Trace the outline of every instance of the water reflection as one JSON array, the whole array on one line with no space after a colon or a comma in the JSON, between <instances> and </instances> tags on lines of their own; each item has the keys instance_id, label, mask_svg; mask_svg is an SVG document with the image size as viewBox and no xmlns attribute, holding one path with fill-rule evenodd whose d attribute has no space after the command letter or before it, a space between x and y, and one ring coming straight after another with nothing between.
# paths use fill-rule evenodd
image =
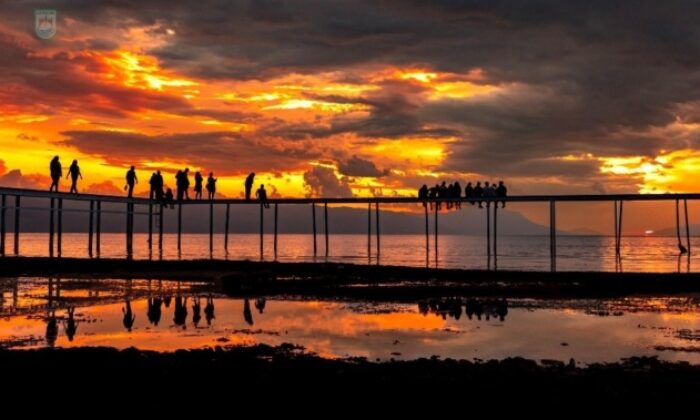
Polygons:
<instances>
[{"instance_id":1,"label":"water reflection","mask_svg":"<svg viewBox=\"0 0 700 420\"><path fill-rule=\"evenodd\" d=\"M220 295L211 284L140 280L0 279L0 347L46 347L111 346L119 348L135 347L163 351L221 345L279 344L288 343L300 345L325 357L361 356L376 359L429 357L433 355L456 358L500 358L518 356L539 359L577 360L585 362L614 360L635 355L653 355L670 360L685 360L700 364L700 352L691 350L700 342L700 296L678 297L566 300L509 299L456 296L398 303L374 302L307 300L259 296L234 298Z\"/></svg>"}]
</instances>

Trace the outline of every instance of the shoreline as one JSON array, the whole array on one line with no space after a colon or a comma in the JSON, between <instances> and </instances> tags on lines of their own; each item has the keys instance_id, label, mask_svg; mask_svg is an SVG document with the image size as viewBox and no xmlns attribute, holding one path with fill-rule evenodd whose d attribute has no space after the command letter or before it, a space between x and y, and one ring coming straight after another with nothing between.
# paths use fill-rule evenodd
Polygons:
<instances>
[{"instance_id":1,"label":"shoreline","mask_svg":"<svg viewBox=\"0 0 700 420\"><path fill-rule=\"evenodd\" d=\"M570 272L498 271L426 268L401 266L368 265L345 263L276 262L241 260L144 260L20 257L1 257L0 272L5 277L19 277L152 279L213 282L221 285L222 290L230 294L300 294L314 296L342 296L362 298L429 296L467 294L510 296L555 297L616 297L637 294L663 293L667 294L700 293L700 273L654 273Z\"/></svg>"}]
</instances>

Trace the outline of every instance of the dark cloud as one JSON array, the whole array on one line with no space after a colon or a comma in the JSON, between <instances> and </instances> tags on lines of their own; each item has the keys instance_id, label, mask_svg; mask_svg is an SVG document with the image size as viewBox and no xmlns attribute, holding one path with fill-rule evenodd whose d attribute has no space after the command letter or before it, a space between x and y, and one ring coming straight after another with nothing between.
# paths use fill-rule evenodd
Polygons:
<instances>
[{"instance_id":1,"label":"dark cloud","mask_svg":"<svg viewBox=\"0 0 700 420\"><path fill-rule=\"evenodd\" d=\"M338 169L341 174L353 177L379 177L387 175L389 172L388 170L380 171L372 161L367 160L355 155L345 160L338 163Z\"/></svg>"},{"instance_id":2,"label":"dark cloud","mask_svg":"<svg viewBox=\"0 0 700 420\"><path fill-rule=\"evenodd\" d=\"M229 132L215 132L159 135L151 136L141 134L109 131L89 131L67 131L60 133L65 137L64 144L78 149L83 153L97 156L114 165L128 166L133 164L142 165L155 161L185 162L208 171L213 171L219 175L239 175L253 171L263 172L273 170L284 171L304 168L307 160L318 158L318 154L313 147L305 143L291 144L268 139L253 138Z\"/></svg>"}]
</instances>

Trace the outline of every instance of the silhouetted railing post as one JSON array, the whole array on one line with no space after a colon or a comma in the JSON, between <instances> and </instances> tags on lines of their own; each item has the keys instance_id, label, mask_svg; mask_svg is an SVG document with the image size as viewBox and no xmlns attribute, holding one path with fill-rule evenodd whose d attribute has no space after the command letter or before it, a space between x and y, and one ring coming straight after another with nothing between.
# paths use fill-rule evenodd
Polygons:
<instances>
[{"instance_id":1,"label":"silhouetted railing post","mask_svg":"<svg viewBox=\"0 0 700 420\"><path fill-rule=\"evenodd\" d=\"M179 253L181 250L181 245L182 223L182 203L178 204L178 210L177 231L177 249Z\"/></svg>"},{"instance_id":2,"label":"silhouetted railing post","mask_svg":"<svg viewBox=\"0 0 700 420\"><path fill-rule=\"evenodd\" d=\"M0 255L5 256L5 250L6 228L6 195L2 194L1 199L0 220Z\"/></svg>"},{"instance_id":3,"label":"silhouetted railing post","mask_svg":"<svg viewBox=\"0 0 700 420\"><path fill-rule=\"evenodd\" d=\"M58 198L57 201L58 208L57 215L57 251L58 257L62 257L62 202L62 198Z\"/></svg>"},{"instance_id":4,"label":"silhouetted railing post","mask_svg":"<svg viewBox=\"0 0 700 420\"><path fill-rule=\"evenodd\" d=\"M213 240L214 228L213 209L214 205L212 200L210 200L209 207L209 246L210 258L213 254Z\"/></svg>"},{"instance_id":5,"label":"silhouetted railing post","mask_svg":"<svg viewBox=\"0 0 700 420\"><path fill-rule=\"evenodd\" d=\"M550 255L551 271L556 271L556 209L554 200L550 200Z\"/></svg>"},{"instance_id":6,"label":"silhouetted railing post","mask_svg":"<svg viewBox=\"0 0 700 420\"><path fill-rule=\"evenodd\" d=\"M164 204L161 203L159 206L159 233L158 231L159 239L159 253L162 258L163 242L164 219L163 216Z\"/></svg>"},{"instance_id":7,"label":"silhouetted railing post","mask_svg":"<svg viewBox=\"0 0 700 420\"><path fill-rule=\"evenodd\" d=\"M95 246L96 256L99 257L101 250L101 200L97 200L96 205L96 231Z\"/></svg>"},{"instance_id":8,"label":"silhouetted railing post","mask_svg":"<svg viewBox=\"0 0 700 420\"><path fill-rule=\"evenodd\" d=\"M684 206L685 220L686 230L687 250L689 256L691 252L691 247L689 221L688 209L687 200L684 199Z\"/></svg>"},{"instance_id":9,"label":"silhouetted railing post","mask_svg":"<svg viewBox=\"0 0 700 420\"><path fill-rule=\"evenodd\" d=\"M228 252L228 244L230 216L230 205L228 202L226 205L225 223L224 244L224 248L225 252Z\"/></svg>"},{"instance_id":10,"label":"silhouetted railing post","mask_svg":"<svg viewBox=\"0 0 700 420\"><path fill-rule=\"evenodd\" d=\"M317 255L317 250L316 229L316 211L315 202L312 202L312 219L313 241L313 254L315 258Z\"/></svg>"},{"instance_id":11,"label":"silhouetted railing post","mask_svg":"<svg viewBox=\"0 0 700 420\"><path fill-rule=\"evenodd\" d=\"M437 269L438 263L438 213L439 215L438 207L438 203L437 200L434 204L434 237L435 259L435 266Z\"/></svg>"},{"instance_id":12,"label":"silhouetted railing post","mask_svg":"<svg viewBox=\"0 0 700 420\"><path fill-rule=\"evenodd\" d=\"M54 216L55 198L50 198L50 208L49 213L50 217L49 230L49 256L52 257L54 256Z\"/></svg>"},{"instance_id":13,"label":"silhouetted railing post","mask_svg":"<svg viewBox=\"0 0 700 420\"><path fill-rule=\"evenodd\" d=\"M90 200L89 221L88 243L88 247L89 255L91 258L93 255L93 228L94 200Z\"/></svg>"},{"instance_id":14,"label":"silhouetted railing post","mask_svg":"<svg viewBox=\"0 0 700 420\"><path fill-rule=\"evenodd\" d=\"M371 203L368 203L368 213L367 238L367 251L368 259L371 259Z\"/></svg>"},{"instance_id":15,"label":"silhouetted railing post","mask_svg":"<svg viewBox=\"0 0 700 420\"><path fill-rule=\"evenodd\" d=\"M262 260L264 256L264 217L263 213L264 205L262 201L260 202L259 217L259 222L260 230L259 235L260 259Z\"/></svg>"},{"instance_id":16,"label":"silhouetted railing post","mask_svg":"<svg viewBox=\"0 0 700 420\"><path fill-rule=\"evenodd\" d=\"M324 204L324 224L325 246L325 256L328 257L329 255L329 242L328 221L328 205L326 201Z\"/></svg>"},{"instance_id":17,"label":"silhouetted railing post","mask_svg":"<svg viewBox=\"0 0 700 420\"><path fill-rule=\"evenodd\" d=\"M380 213L379 204L378 200L375 204L375 216L376 238L376 245L377 249L376 254L378 260L380 256Z\"/></svg>"},{"instance_id":18,"label":"silhouetted railing post","mask_svg":"<svg viewBox=\"0 0 700 420\"><path fill-rule=\"evenodd\" d=\"M274 252L274 258L277 259L278 239L278 205L279 204L275 203L274 210L274 240L273 244Z\"/></svg>"},{"instance_id":19,"label":"silhouetted railing post","mask_svg":"<svg viewBox=\"0 0 700 420\"><path fill-rule=\"evenodd\" d=\"M150 252L152 250L152 246L153 220L153 204L151 200L151 196L149 196L148 213L148 248Z\"/></svg>"},{"instance_id":20,"label":"silhouetted railing post","mask_svg":"<svg viewBox=\"0 0 700 420\"><path fill-rule=\"evenodd\" d=\"M14 254L19 256L19 247L20 225L20 201L21 197L17 194L15 197L15 206L14 229Z\"/></svg>"},{"instance_id":21,"label":"silhouetted railing post","mask_svg":"<svg viewBox=\"0 0 700 420\"><path fill-rule=\"evenodd\" d=\"M426 250L426 265L429 265L429 225L428 206L426 202L424 202L423 207L424 205L425 223L425 236L426 242L425 246Z\"/></svg>"}]
</instances>

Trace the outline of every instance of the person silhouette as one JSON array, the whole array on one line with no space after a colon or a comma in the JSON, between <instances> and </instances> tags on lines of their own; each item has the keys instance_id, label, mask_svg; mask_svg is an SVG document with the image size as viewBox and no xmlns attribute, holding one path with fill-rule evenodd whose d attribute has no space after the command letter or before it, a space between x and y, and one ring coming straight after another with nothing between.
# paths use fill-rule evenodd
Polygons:
<instances>
[{"instance_id":1,"label":"person silhouette","mask_svg":"<svg viewBox=\"0 0 700 420\"><path fill-rule=\"evenodd\" d=\"M194 176L195 184L194 188L195 196L195 200L202 200L203 178L199 171L197 171Z\"/></svg>"},{"instance_id":2,"label":"person silhouette","mask_svg":"<svg viewBox=\"0 0 700 420\"><path fill-rule=\"evenodd\" d=\"M215 309L213 297L210 293L207 298L207 302L204 310L207 323L208 326L211 326L211 321L216 318L215 317Z\"/></svg>"},{"instance_id":3,"label":"person silhouette","mask_svg":"<svg viewBox=\"0 0 700 420\"><path fill-rule=\"evenodd\" d=\"M49 347L54 347L56 340L58 336L58 329L57 320L55 314L55 310L50 310L47 317L47 321L46 332L45 336L47 345Z\"/></svg>"},{"instance_id":4,"label":"person silhouette","mask_svg":"<svg viewBox=\"0 0 700 420\"><path fill-rule=\"evenodd\" d=\"M174 319L173 320L176 326L182 326L184 330L187 326L185 325L187 316L187 297L183 298L178 295L175 299Z\"/></svg>"},{"instance_id":5,"label":"person silhouette","mask_svg":"<svg viewBox=\"0 0 700 420\"><path fill-rule=\"evenodd\" d=\"M257 310L258 310L260 314L263 314L266 304L266 298L264 297L260 297L255 300L255 306Z\"/></svg>"},{"instance_id":6,"label":"person silhouette","mask_svg":"<svg viewBox=\"0 0 700 420\"><path fill-rule=\"evenodd\" d=\"M131 166L129 170L127 171L126 176L126 184L124 188L124 189L128 191L128 196L130 199L133 195L134 184L138 183L138 179L136 175L135 168L134 166Z\"/></svg>"},{"instance_id":7,"label":"person silhouette","mask_svg":"<svg viewBox=\"0 0 700 420\"><path fill-rule=\"evenodd\" d=\"M164 194L164 179L159 169L156 173L155 197L158 201L162 201Z\"/></svg>"},{"instance_id":8,"label":"person silhouette","mask_svg":"<svg viewBox=\"0 0 700 420\"><path fill-rule=\"evenodd\" d=\"M256 192L256 196L262 204L264 208L270 208L269 204L267 201L267 193L265 189L264 184L261 184L259 189Z\"/></svg>"},{"instance_id":9,"label":"person silhouette","mask_svg":"<svg viewBox=\"0 0 700 420\"><path fill-rule=\"evenodd\" d=\"M78 323L74 318L74 307L69 307L67 310L68 319L64 323L64 327L66 335L69 341L72 342L76 333L77 329Z\"/></svg>"},{"instance_id":10,"label":"person silhouette","mask_svg":"<svg viewBox=\"0 0 700 420\"><path fill-rule=\"evenodd\" d=\"M162 315L162 299L159 297L152 297L148 299L148 306L147 315L149 322L155 326L158 326Z\"/></svg>"},{"instance_id":11,"label":"person silhouette","mask_svg":"<svg viewBox=\"0 0 700 420\"><path fill-rule=\"evenodd\" d=\"M481 185L481 182L479 181L474 188L474 197L478 198L482 198L484 194L484 189ZM483 201L479 200L481 201L478 201L478 206L479 208L483 208Z\"/></svg>"},{"instance_id":12,"label":"person silhouette","mask_svg":"<svg viewBox=\"0 0 700 420\"><path fill-rule=\"evenodd\" d=\"M52 182L50 186L50 191L59 192L59 183L62 176L62 169L61 164L59 160L59 156L54 156L50 163L50 175Z\"/></svg>"},{"instance_id":13,"label":"person silhouette","mask_svg":"<svg viewBox=\"0 0 700 420\"><path fill-rule=\"evenodd\" d=\"M158 199L159 201L158 194L158 186L159 182L158 178L159 174L158 172L154 172L150 178L149 181L150 191L149 195L149 199L152 200Z\"/></svg>"},{"instance_id":14,"label":"person silhouette","mask_svg":"<svg viewBox=\"0 0 700 420\"><path fill-rule=\"evenodd\" d=\"M77 160L74 160L69 168L67 177L66 178L70 177L72 182L69 193L73 193L78 194L77 185L78 178L82 179L82 175L79 168Z\"/></svg>"},{"instance_id":15,"label":"person silhouette","mask_svg":"<svg viewBox=\"0 0 700 420\"><path fill-rule=\"evenodd\" d=\"M505 186L503 181L501 180L495 190L495 196L503 198L507 197L507 187ZM502 208L505 208L506 204L506 200L502 201L501 200L502 206ZM496 207L498 203L496 201Z\"/></svg>"},{"instance_id":16,"label":"person silhouette","mask_svg":"<svg viewBox=\"0 0 700 420\"><path fill-rule=\"evenodd\" d=\"M254 323L250 306L249 299L245 297L244 304L243 314L245 322L249 325L252 326Z\"/></svg>"},{"instance_id":17,"label":"person silhouette","mask_svg":"<svg viewBox=\"0 0 700 420\"><path fill-rule=\"evenodd\" d=\"M208 192L208 200L213 200L216 192L216 185L217 179L213 177L213 172L210 172L207 181L206 188Z\"/></svg>"},{"instance_id":18,"label":"person silhouette","mask_svg":"<svg viewBox=\"0 0 700 420\"><path fill-rule=\"evenodd\" d=\"M453 184L453 197L451 197L458 200L454 203L454 204L457 209L461 209L461 196L462 190L461 185L458 181Z\"/></svg>"},{"instance_id":19,"label":"person silhouette","mask_svg":"<svg viewBox=\"0 0 700 420\"><path fill-rule=\"evenodd\" d=\"M172 190L169 188L167 188L164 198L164 203L167 207L169 205L171 209L174 208L174 198Z\"/></svg>"},{"instance_id":20,"label":"person silhouette","mask_svg":"<svg viewBox=\"0 0 700 420\"><path fill-rule=\"evenodd\" d=\"M428 188L426 184L422 184L424 185L418 190L418 198L421 199L426 200L428 197L429 192ZM427 207L427 204L425 200L423 203L423 207Z\"/></svg>"},{"instance_id":21,"label":"person silhouette","mask_svg":"<svg viewBox=\"0 0 700 420\"><path fill-rule=\"evenodd\" d=\"M183 175L183 171L179 169L175 176L176 181L177 201L182 201L184 194Z\"/></svg>"},{"instance_id":22,"label":"person silhouette","mask_svg":"<svg viewBox=\"0 0 700 420\"><path fill-rule=\"evenodd\" d=\"M130 300L125 298L125 307L122 308L123 316L123 325L127 330L127 331L131 332L136 317L132 310Z\"/></svg>"},{"instance_id":23,"label":"person silhouette","mask_svg":"<svg viewBox=\"0 0 700 420\"><path fill-rule=\"evenodd\" d=\"M245 197L246 201L250 201L251 196L252 188L254 184L255 173L252 172L246 177L245 182Z\"/></svg>"},{"instance_id":24,"label":"person silhouette","mask_svg":"<svg viewBox=\"0 0 700 420\"><path fill-rule=\"evenodd\" d=\"M474 187L473 187L471 182L468 182L465 188L465 198L473 198L475 195ZM475 200L469 200L470 204L473 205L475 204Z\"/></svg>"},{"instance_id":25,"label":"person silhouette","mask_svg":"<svg viewBox=\"0 0 700 420\"><path fill-rule=\"evenodd\" d=\"M196 296L193 303L192 307L193 311L193 319L192 319L194 327L197 328L199 323L201 319L201 308L200 297Z\"/></svg>"}]
</instances>

